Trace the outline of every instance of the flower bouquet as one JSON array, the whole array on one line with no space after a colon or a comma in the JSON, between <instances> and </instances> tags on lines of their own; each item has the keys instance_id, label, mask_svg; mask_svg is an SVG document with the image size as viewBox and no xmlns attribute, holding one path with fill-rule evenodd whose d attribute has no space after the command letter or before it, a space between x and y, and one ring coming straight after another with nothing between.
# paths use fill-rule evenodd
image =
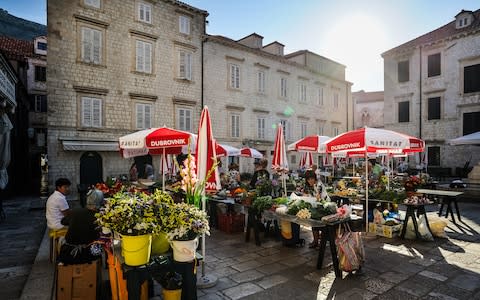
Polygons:
<instances>
[{"instance_id":1,"label":"flower bouquet","mask_svg":"<svg viewBox=\"0 0 480 300\"><path fill-rule=\"evenodd\" d=\"M191 240L203 234L210 235L210 230L207 213L197 208L195 205L186 203L175 203L168 206L164 206L162 214L159 215L163 232L167 233L167 237L169 241L178 240Z\"/></svg>"},{"instance_id":2,"label":"flower bouquet","mask_svg":"<svg viewBox=\"0 0 480 300\"><path fill-rule=\"evenodd\" d=\"M414 191L420 186L422 182L420 178L416 176L411 176L407 178L407 179L404 183L405 190L408 191Z\"/></svg>"}]
</instances>

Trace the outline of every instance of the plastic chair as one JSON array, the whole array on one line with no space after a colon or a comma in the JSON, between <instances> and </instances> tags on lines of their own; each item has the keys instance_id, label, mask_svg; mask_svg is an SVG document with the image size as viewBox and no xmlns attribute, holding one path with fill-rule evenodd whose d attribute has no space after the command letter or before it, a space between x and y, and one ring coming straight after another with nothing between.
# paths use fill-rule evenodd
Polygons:
<instances>
[{"instance_id":1,"label":"plastic chair","mask_svg":"<svg viewBox=\"0 0 480 300\"><path fill-rule=\"evenodd\" d=\"M60 244L60 238L65 237L66 234L69 228L65 227L57 230L51 229L49 229L50 247L50 261L55 263L58 255L59 254L61 245Z\"/></svg>"}]
</instances>

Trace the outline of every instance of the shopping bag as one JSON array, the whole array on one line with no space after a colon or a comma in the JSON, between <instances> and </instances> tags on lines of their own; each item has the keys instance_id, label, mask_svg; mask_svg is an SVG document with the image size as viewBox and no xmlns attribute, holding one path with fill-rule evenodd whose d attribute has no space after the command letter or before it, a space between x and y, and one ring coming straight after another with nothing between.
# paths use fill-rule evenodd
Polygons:
<instances>
[{"instance_id":1,"label":"shopping bag","mask_svg":"<svg viewBox=\"0 0 480 300\"><path fill-rule=\"evenodd\" d=\"M360 232L352 232L348 224L349 223L345 223L339 227L339 231L335 242L338 250L339 266L342 271L351 272L359 269L364 262L365 255L363 243Z\"/></svg>"}]
</instances>

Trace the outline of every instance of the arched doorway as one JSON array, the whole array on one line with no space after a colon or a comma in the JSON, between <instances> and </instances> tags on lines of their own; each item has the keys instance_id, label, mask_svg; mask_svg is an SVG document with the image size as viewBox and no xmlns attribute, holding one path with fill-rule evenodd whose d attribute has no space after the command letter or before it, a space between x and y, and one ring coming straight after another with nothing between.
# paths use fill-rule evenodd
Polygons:
<instances>
[{"instance_id":1,"label":"arched doorway","mask_svg":"<svg viewBox=\"0 0 480 300\"><path fill-rule=\"evenodd\" d=\"M103 181L103 172L102 159L100 155L96 152L85 152L80 159L80 184L84 184L88 186Z\"/></svg>"}]
</instances>

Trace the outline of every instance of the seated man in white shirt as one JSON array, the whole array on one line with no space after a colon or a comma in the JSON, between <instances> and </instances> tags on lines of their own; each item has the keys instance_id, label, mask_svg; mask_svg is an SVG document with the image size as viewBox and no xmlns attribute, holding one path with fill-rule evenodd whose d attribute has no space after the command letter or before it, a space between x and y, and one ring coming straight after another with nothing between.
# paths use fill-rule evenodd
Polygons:
<instances>
[{"instance_id":1,"label":"seated man in white shirt","mask_svg":"<svg viewBox=\"0 0 480 300\"><path fill-rule=\"evenodd\" d=\"M48 199L46 203L46 213L47 225L50 229L55 230L60 229L64 227L61 223L62 218L68 215L70 209L68 204L66 200L66 195L70 194L70 187L71 183L68 179L64 178L58 178L55 184L56 190Z\"/></svg>"}]
</instances>

